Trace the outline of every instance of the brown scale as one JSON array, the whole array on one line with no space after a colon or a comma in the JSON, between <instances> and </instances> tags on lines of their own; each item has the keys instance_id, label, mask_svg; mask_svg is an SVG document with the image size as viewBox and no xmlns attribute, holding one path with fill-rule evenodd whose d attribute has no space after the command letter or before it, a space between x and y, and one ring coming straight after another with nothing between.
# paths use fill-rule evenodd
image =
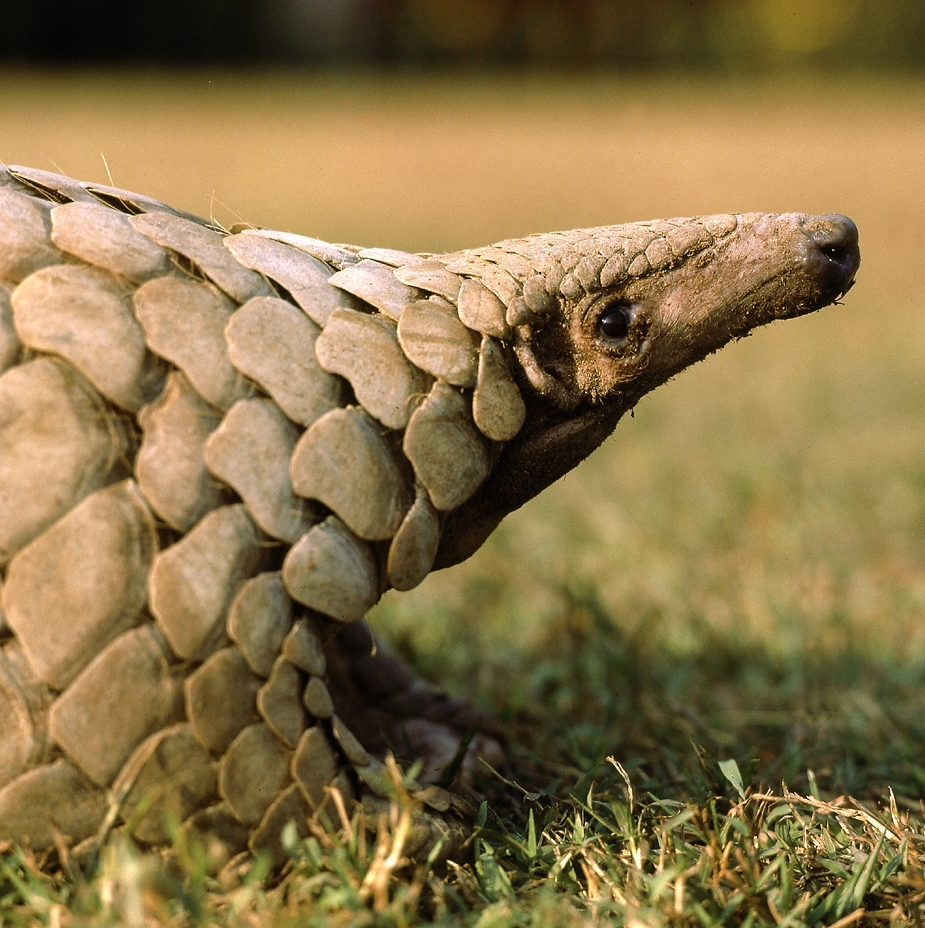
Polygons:
<instances>
[{"instance_id":1,"label":"brown scale","mask_svg":"<svg viewBox=\"0 0 925 928\"><path fill-rule=\"evenodd\" d=\"M222 842L229 856L249 846L283 862L280 831L293 819L299 834L337 788L348 805L360 800L374 822L388 794L382 759L388 751L423 763L409 853L462 838L469 803L432 784L456 764L462 737L477 732L461 758L464 778L503 757L494 721L416 678L361 620L386 589L412 589L433 569L468 557L503 517L591 453L642 394L750 327L829 303L850 286L858 258L851 225L838 217L742 215L634 224L530 237L444 257L334 245L297 235L245 228L232 234L142 196L33 170L0 168L0 837L48 850L60 840L87 848L110 827L130 827L140 842L162 843L167 815ZM731 273L707 285L715 251L719 268L764 268L767 307L750 304L744 273L740 303L729 299ZM668 297L694 288L704 311L681 319Z\"/></svg>"}]
</instances>

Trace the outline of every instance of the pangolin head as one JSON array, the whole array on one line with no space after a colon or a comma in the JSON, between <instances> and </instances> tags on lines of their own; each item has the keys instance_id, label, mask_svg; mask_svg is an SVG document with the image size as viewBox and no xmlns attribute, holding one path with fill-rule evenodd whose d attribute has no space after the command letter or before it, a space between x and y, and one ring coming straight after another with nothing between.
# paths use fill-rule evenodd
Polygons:
<instances>
[{"instance_id":1,"label":"pangolin head","mask_svg":"<svg viewBox=\"0 0 925 928\"><path fill-rule=\"evenodd\" d=\"M475 549L499 520L574 467L610 434L623 414L649 391L728 343L771 321L799 316L834 302L852 286L860 260L857 229L851 220L839 215L745 213L644 222L532 236L450 256L448 269L483 278L499 293L498 273L513 279L505 291L514 370L529 410L523 430L504 448L501 459L478 494L448 521L438 563L454 563Z\"/></svg>"},{"instance_id":2,"label":"pangolin head","mask_svg":"<svg viewBox=\"0 0 925 928\"><path fill-rule=\"evenodd\" d=\"M770 321L804 314L834 301L852 285L859 262L856 226L846 217L751 213L651 221L534 236L468 252L468 256L509 268L519 279L521 290L515 312L514 347L529 389L565 410L601 403L631 404L654 387L729 342Z\"/></svg>"}]
</instances>

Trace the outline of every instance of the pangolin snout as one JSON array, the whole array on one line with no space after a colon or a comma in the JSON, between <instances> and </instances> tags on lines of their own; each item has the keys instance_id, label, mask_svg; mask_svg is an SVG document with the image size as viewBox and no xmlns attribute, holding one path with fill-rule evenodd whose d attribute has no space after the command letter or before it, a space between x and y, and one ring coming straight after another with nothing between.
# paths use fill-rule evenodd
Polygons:
<instances>
[{"instance_id":1,"label":"pangolin snout","mask_svg":"<svg viewBox=\"0 0 925 928\"><path fill-rule=\"evenodd\" d=\"M807 269L820 286L824 302L828 303L844 294L853 284L860 261L857 227L851 219L839 214L808 217L802 224L805 240L802 244Z\"/></svg>"}]
</instances>

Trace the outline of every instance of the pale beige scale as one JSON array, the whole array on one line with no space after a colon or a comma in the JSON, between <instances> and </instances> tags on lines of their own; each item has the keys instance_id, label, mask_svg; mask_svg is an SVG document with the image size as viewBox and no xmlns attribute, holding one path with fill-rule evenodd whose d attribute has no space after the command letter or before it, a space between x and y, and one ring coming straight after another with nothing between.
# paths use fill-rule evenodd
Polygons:
<instances>
[{"instance_id":1,"label":"pale beige scale","mask_svg":"<svg viewBox=\"0 0 925 928\"><path fill-rule=\"evenodd\" d=\"M439 545L441 517L403 448L403 431L441 379L472 391L478 386L482 332L459 321L454 302L469 283L432 258L384 248L355 251L301 236L250 229L233 236L141 197L26 169L0 176L0 395L0 476L11 492L0 495L0 687L3 746L0 752L0 839L13 801L44 805L16 814L16 839L42 846L59 825L74 842L87 838L103 788L116 790L139 841L162 842L166 812L237 845L272 846L286 813L320 807L332 782L352 796L344 765L369 763L370 755L337 714L340 695L328 675L332 622L359 622L390 584L406 590L428 575ZM431 398L411 435L426 431ZM148 810L143 796L150 791L159 797ZM79 800L65 815L69 793Z\"/></svg>"},{"instance_id":2,"label":"pale beige scale","mask_svg":"<svg viewBox=\"0 0 925 928\"><path fill-rule=\"evenodd\" d=\"M0 167L0 841L87 854L107 828L128 829L141 843L162 844L179 821L182 834L205 834L231 857L248 848L285 862L281 837L290 822L306 837L311 816L341 800L349 816L360 801L372 823L387 808L386 754L422 764L412 791L420 801L407 846L424 855L440 841L446 854L463 837L467 803L435 785L463 744L462 777L504 756L495 721L416 678L362 620L388 589L411 590L434 569L468 558L501 519L581 460L605 439L630 403L694 359L757 324L830 302L849 285L856 263L849 227L830 217L724 216L634 224L536 236L443 256L332 244L295 233L248 228L232 233L141 195L33 169ZM658 274L661 294L692 259L708 262L720 241L733 268L769 267L769 279L790 279L778 303L744 326L724 318L682 340L691 357L663 359L653 347L662 321L654 305L626 309L627 347L587 328L600 304ZM832 284L807 256L806 243L839 236L846 270ZM774 256L785 246L802 255L799 273ZM630 348L649 354L637 365Z\"/></svg>"}]
</instances>

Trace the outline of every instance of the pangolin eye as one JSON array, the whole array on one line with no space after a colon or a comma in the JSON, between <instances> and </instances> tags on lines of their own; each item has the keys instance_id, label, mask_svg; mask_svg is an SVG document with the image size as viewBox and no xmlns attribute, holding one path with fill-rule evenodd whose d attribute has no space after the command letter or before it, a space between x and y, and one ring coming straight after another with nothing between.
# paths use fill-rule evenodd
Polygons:
<instances>
[{"instance_id":1,"label":"pangolin eye","mask_svg":"<svg viewBox=\"0 0 925 928\"><path fill-rule=\"evenodd\" d=\"M616 305L608 308L599 318L597 327L600 335L611 341L621 341L627 338L631 317L630 308L624 305Z\"/></svg>"}]
</instances>

